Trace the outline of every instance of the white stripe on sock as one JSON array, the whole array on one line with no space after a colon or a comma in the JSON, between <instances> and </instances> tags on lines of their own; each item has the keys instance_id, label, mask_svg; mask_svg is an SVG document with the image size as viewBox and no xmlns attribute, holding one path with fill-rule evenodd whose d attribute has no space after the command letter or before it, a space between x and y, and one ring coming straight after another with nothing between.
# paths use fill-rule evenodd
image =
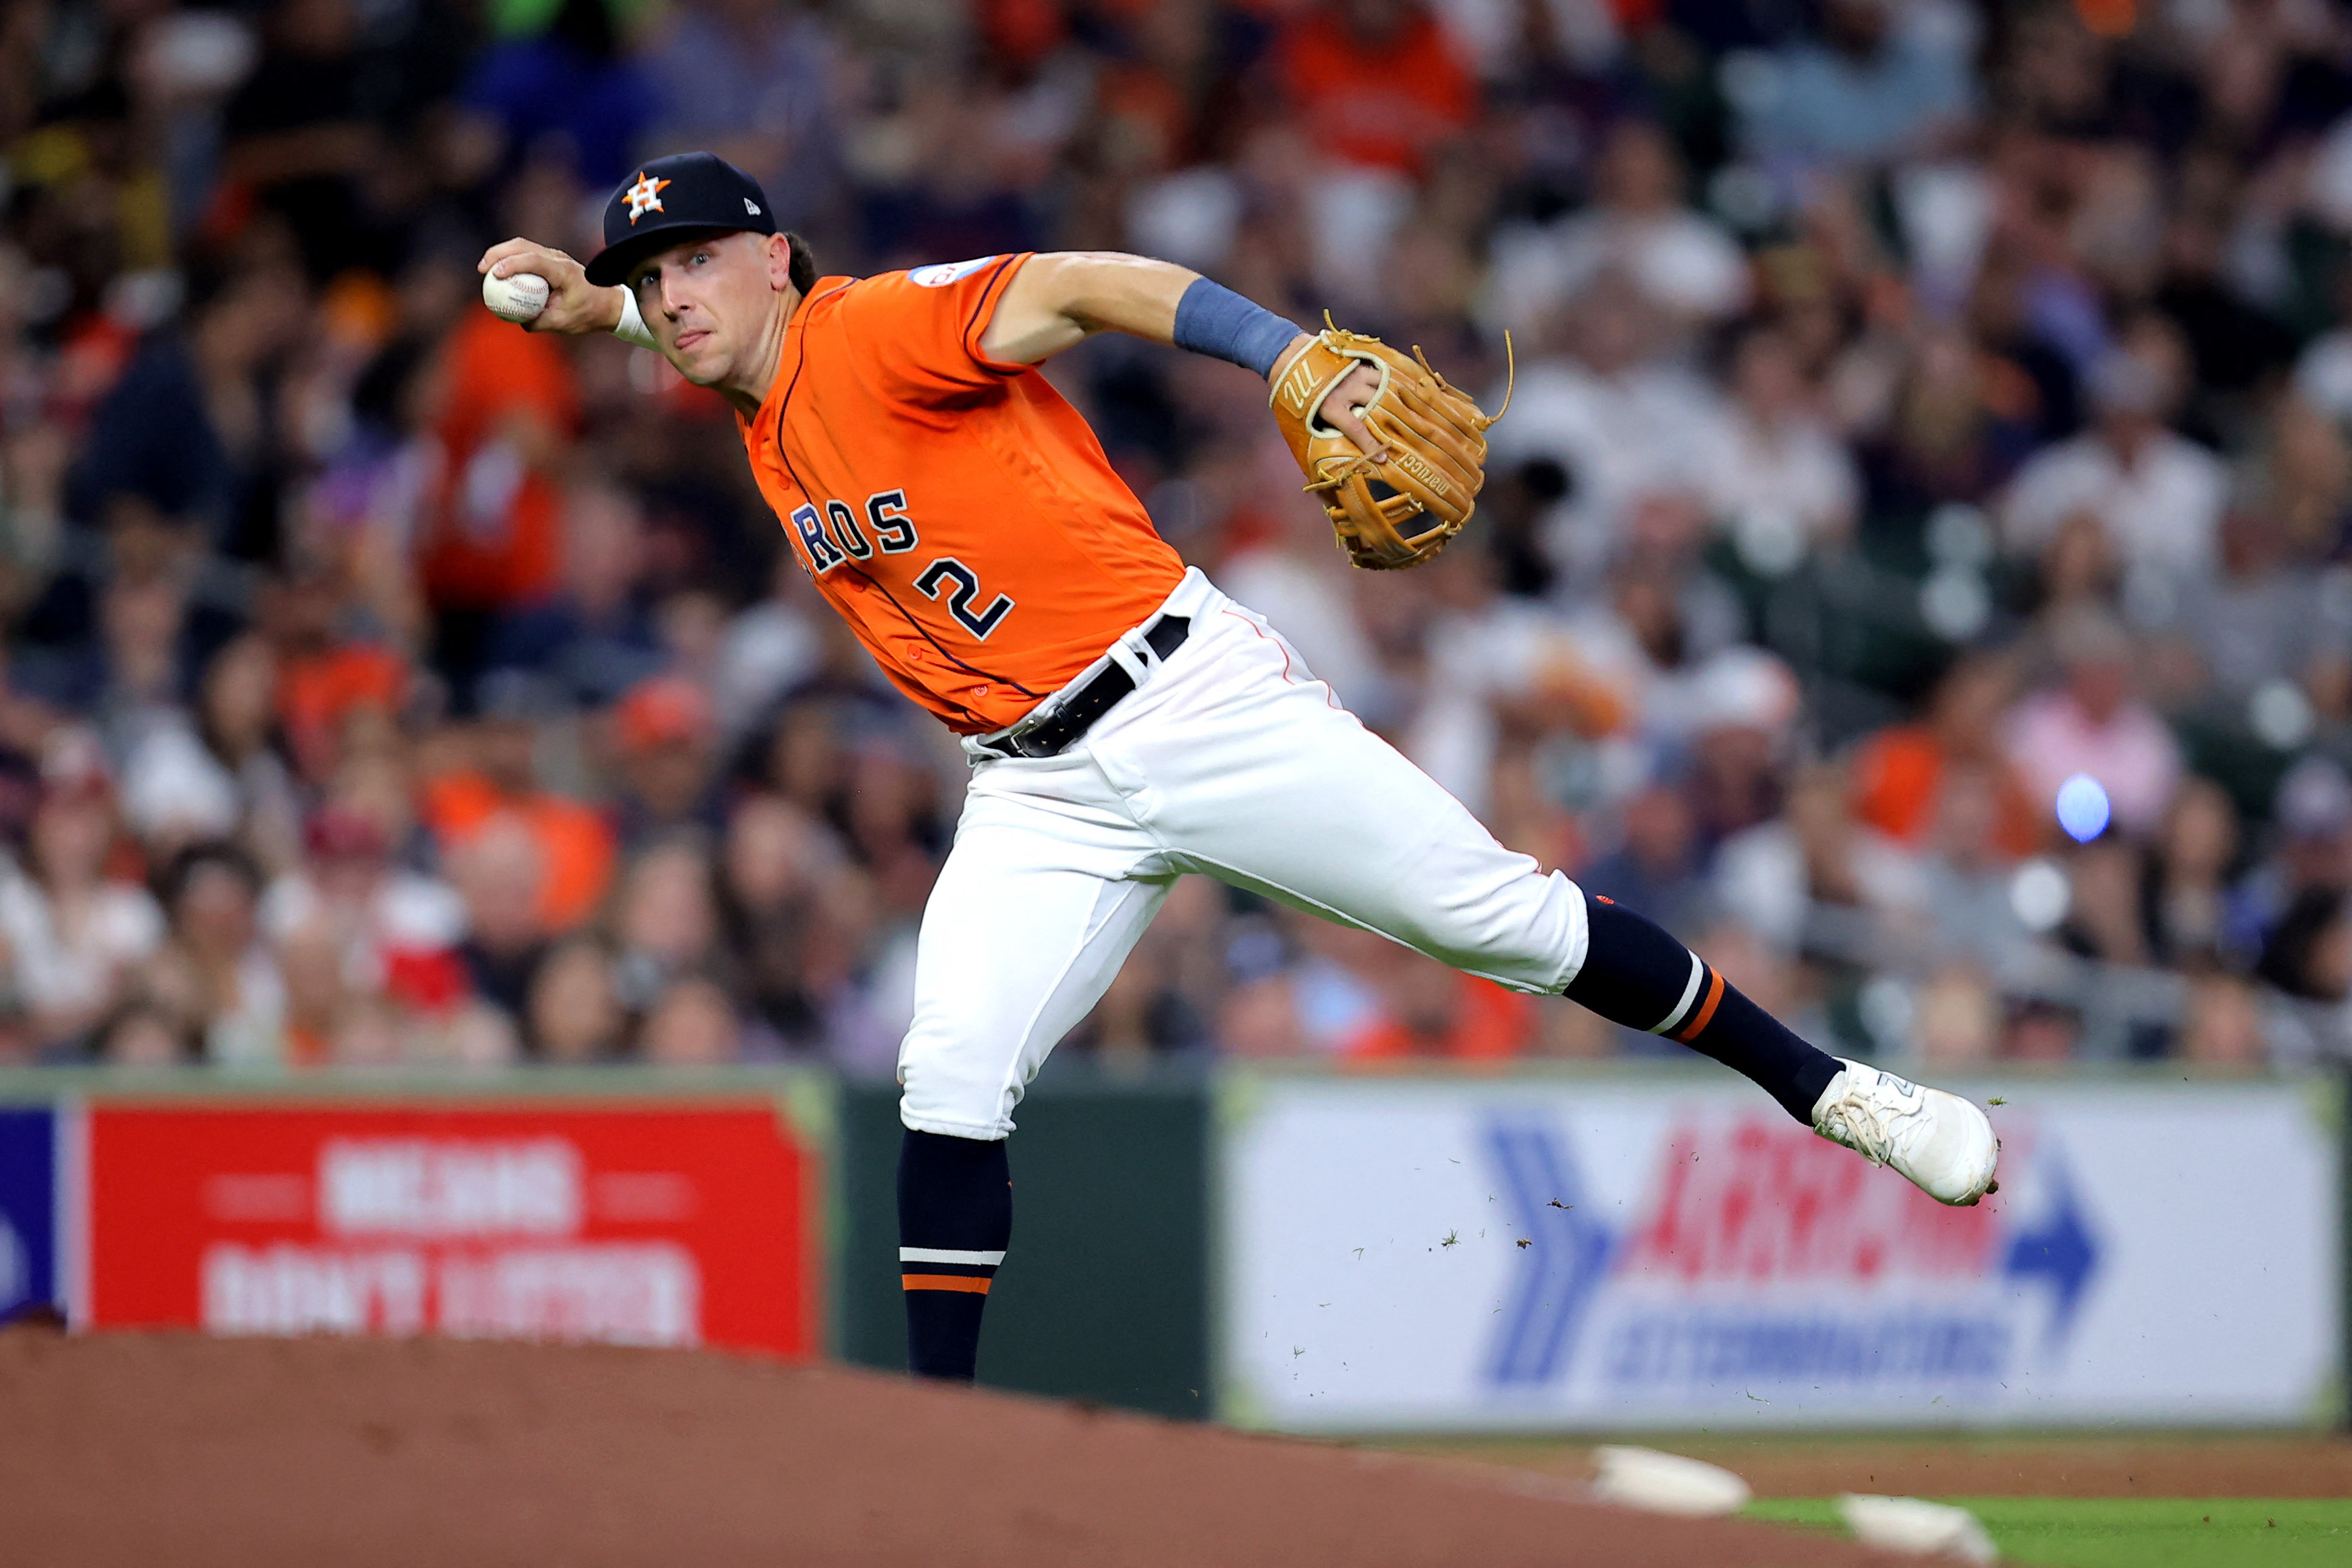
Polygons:
<instances>
[{"instance_id":1,"label":"white stripe on sock","mask_svg":"<svg viewBox=\"0 0 2352 1568\"><path fill-rule=\"evenodd\" d=\"M1681 1023L1696 998L1704 971L1704 965L1694 952L1691 956L1691 970L1684 993L1673 1011L1663 1020L1647 1030L1654 1034L1664 1034Z\"/></svg>"},{"instance_id":2,"label":"white stripe on sock","mask_svg":"<svg viewBox=\"0 0 2352 1568\"><path fill-rule=\"evenodd\" d=\"M1003 1250L971 1250L903 1247L898 1250L901 1263L915 1262L962 1264L993 1267L1001 1265L1006 1256Z\"/></svg>"}]
</instances>

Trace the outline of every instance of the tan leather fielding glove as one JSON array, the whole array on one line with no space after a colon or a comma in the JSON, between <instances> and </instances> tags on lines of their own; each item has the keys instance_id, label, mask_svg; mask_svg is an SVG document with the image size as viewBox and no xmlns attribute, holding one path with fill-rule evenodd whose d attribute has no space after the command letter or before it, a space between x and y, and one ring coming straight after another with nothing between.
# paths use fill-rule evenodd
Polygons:
<instances>
[{"instance_id":1,"label":"tan leather fielding glove","mask_svg":"<svg viewBox=\"0 0 2352 1568\"><path fill-rule=\"evenodd\" d=\"M1484 433L1496 420L1433 370L1417 348L1410 359L1378 340L1338 329L1327 319L1327 329L1294 352L1274 377L1270 406L1313 492L1318 494L1353 565L1379 570L1413 567L1433 559L1470 517L1484 478L1486 443ZM1387 451L1387 462L1375 464L1342 433L1316 417L1327 395L1360 361L1374 367L1381 383L1358 417Z\"/></svg>"}]
</instances>

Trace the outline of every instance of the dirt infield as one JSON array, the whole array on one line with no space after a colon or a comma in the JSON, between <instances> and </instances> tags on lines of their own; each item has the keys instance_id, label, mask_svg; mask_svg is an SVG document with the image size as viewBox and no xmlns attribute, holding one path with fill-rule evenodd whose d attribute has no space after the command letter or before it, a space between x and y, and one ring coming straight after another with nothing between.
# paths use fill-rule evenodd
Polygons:
<instances>
[{"instance_id":1,"label":"dirt infield","mask_svg":"<svg viewBox=\"0 0 2352 1568\"><path fill-rule=\"evenodd\" d=\"M1869 1437L1637 1437L1630 1439L1705 1459L1736 1470L1763 1497L1824 1497L1852 1491L1938 1497L2352 1498L2352 1440L2338 1437L2222 1434L2111 1437L2010 1436L1967 1438L1902 1436ZM1399 1444L1393 1451L1501 1465L1572 1482L1591 1477L1589 1443L1497 1439Z\"/></svg>"},{"instance_id":2,"label":"dirt infield","mask_svg":"<svg viewBox=\"0 0 2352 1568\"><path fill-rule=\"evenodd\" d=\"M418 1341L216 1341L188 1335L65 1336L20 1330L0 1338L0 1530L9 1568L394 1568L527 1564L533 1568L951 1563L962 1568L1055 1564L1141 1568L1261 1563L1294 1568L1609 1564L1622 1568L1831 1568L1889 1562L1831 1539L1746 1521L1679 1522L1577 1502L1569 1484L1508 1471L1246 1436L820 1366L797 1368L714 1354Z\"/></svg>"}]
</instances>

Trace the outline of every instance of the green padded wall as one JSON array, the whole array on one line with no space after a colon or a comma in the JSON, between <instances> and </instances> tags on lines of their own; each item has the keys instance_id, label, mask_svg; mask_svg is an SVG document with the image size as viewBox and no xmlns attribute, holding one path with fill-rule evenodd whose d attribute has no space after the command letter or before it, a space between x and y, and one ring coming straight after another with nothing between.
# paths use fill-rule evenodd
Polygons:
<instances>
[{"instance_id":1,"label":"green padded wall","mask_svg":"<svg viewBox=\"0 0 2352 1568\"><path fill-rule=\"evenodd\" d=\"M1175 1071L1129 1080L1057 1061L1021 1104L1010 1152L1014 1190L1013 1243L990 1298L978 1369L982 1384L1196 1419L1210 1415L1208 1095L1204 1078ZM901 1135L895 1085L851 1084L842 1089L836 1150L835 1346L843 1360L879 1366L904 1366L904 1328L896 1254L895 1166Z\"/></svg>"}]
</instances>

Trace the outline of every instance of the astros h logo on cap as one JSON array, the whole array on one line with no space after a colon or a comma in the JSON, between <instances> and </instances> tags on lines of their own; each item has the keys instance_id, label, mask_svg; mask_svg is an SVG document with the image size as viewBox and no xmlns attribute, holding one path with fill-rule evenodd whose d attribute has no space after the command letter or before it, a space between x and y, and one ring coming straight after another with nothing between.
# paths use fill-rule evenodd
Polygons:
<instances>
[{"instance_id":1,"label":"astros h logo on cap","mask_svg":"<svg viewBox=\"0 0 2352 1568\"><path fill-rule=\"evenodd\" d=\"M647 211L659 212L664 210L657 193L674 182L665 179L651 179L642 170L635 182L625 193L629 212L629 220L632 225Z\"/></svg>"}]
</instances>

